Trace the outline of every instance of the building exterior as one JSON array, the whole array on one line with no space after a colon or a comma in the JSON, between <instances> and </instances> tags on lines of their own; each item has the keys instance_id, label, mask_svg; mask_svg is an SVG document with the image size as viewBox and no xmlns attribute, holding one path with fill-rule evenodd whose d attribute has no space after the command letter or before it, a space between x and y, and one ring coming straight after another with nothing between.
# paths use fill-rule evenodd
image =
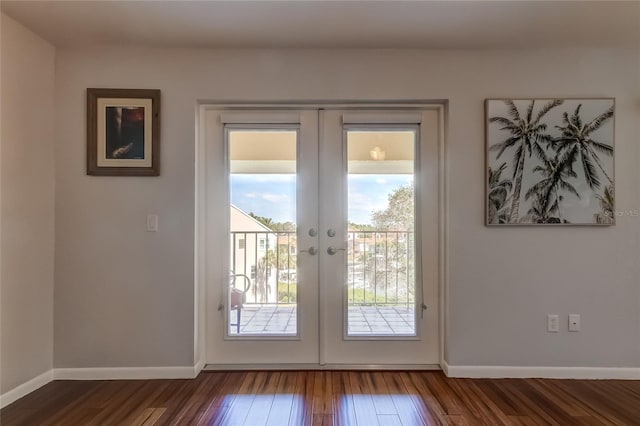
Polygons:
<instances>
[{"instance_id":1,"label":"building exterior","mask_svg":"<svg viewBox=\"0 0 640 426\"><path fill-rule=\"evenodd\" d=\"M276 281L276 275L269 264L268 259L268 253L276 248L277 234L242 210L231 203L230 208L230 256L232 273L247 275L251 280L251 287L247 295L247 303L275 303L277 298Z\"/></svg>"}]
</instances>

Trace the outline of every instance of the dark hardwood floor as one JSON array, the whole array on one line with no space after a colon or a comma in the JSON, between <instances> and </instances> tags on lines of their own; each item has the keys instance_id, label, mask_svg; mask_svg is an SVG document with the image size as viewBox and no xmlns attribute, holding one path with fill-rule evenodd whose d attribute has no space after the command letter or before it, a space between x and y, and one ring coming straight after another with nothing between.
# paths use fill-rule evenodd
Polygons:
<instances>
[{"instance_id":1,"label":"dark hardwood floor","mask_svg":"<svg viewBox=\"0 0 640 426\"><path fill-rule=\"evenodd\" d=\"M640 381L600 381L521 379L494 380L450 379L440 372L369 372L325 371L277 372L203 372L194 380L88 381L55 381L3 409L0 413L0 425L249 425L357 425L361 426L392 425L640 425Z\"/></svg>"}]
</instances>

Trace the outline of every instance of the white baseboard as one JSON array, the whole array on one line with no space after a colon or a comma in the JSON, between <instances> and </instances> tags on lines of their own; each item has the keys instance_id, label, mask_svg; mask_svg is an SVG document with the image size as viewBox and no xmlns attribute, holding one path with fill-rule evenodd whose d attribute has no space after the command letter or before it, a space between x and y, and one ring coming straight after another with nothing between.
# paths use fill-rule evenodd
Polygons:
<instances>
[{"instance_id":1,"label":"white baseboard","mask_svg":"<svg viewBox=\"0 0 640 426\"><path fill-rule=\"evenodd\" d=\"M450 365L443 361L441 365L442 369L447 376L454 378L537 378L560 379L589 379L598 380L602 379L621 380L640 380L640 368L594 367L548 367L504 366L462 366Z\"/></svg>"},{"instance_id":2,"label":"white baseboard","mask_svg":"<svg viewBox=\"0 0 640 426\"><path fill-rule=\"evenodd\" d=\"M194 366L180 367L131 367L109 368L56 368L48 371L5 393L0 396L0 408L3 408L54 380L122 380L153 379L194 379L204 367L204 363L200 362Z\"/></svg>"},{"instance_id":3,"label":"white baseboard","mask_svg":"<svg viewBox=\"0 0 640 426\"><path fill-rule=\"evenodd\" d=\"M424 371L435 370L439 370L440 366L436 364L337 364L333 363L321 364L314 363L280 364L276 363L254 364L217 364L209 363L204 366L204 371L243 371L280 370L311 370L315 371L338 370L359 370L363 371L382 370L402 370L419 370Z\"/></svg>"},{"instance_id":4,"label":"white baseboard","mask_svg":"<svg viewBox=\"0 0 640 426\"><path fill-rule=\"evenodd\" d=\"M58 368L54 369L54 380L127 380L150 379L191 379L197 376L199 371L197 366L187 366L183 367L125 367L103 368Z\"/></svg>"},{"instance_id":5,"label":"white baseboard","mask_svg":"<svg viewBox=\"0 0 640 426\"><path fill-rule=\"evenodd\" d=\"M0 409L5 407L19 399L36 390L52 381L54 376L53 370L49 370L44 373L24 383L5 393L0 396Z\"/></svg>"},{"instance_id":6,"label":"white baseboard","mask_svg":"<svg viewBox=\"0 0 640 426\"><path fill-rule=\"evenodd\" d=\"M202 359L198 361L194 367L194 377L196 377L205 367L205 363Z\"/></svg>"}]
</instances>

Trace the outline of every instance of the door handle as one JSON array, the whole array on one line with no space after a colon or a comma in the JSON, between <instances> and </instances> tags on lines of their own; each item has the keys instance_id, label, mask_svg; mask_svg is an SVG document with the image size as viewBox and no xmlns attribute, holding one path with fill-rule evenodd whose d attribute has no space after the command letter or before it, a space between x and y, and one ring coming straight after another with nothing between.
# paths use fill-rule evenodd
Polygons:
<instances>
[{"instance_id":1,"label":"door handle","mask_svg":"<svg viewBox=\"0 0 640 426\"><path fill-rule=\"evenodd\" d=\"M317 248L314 247L314 246L310 246L308 250L301 250L300 249L299 254L306 253L310 254L309 255L313 256L317 254Z\"/></svg>"},{"instance_id":2,"label":"door handle","mask_svg":"<svg viewBox=\"0 0 640 426\"><path fill-rule=\"evenodd\" d=\"M328 254L333 256L334 255L339 251L346 251L346 249L344 248L336 248L332 246L330 246L327 248L327 252Z\"/></svg>"}]
</instances>

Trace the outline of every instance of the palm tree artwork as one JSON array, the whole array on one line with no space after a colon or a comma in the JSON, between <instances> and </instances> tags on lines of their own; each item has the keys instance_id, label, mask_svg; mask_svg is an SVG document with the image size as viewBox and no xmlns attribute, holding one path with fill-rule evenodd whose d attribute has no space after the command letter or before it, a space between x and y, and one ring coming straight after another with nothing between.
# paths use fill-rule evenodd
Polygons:
<instances>
[{"instance_id":1,"label":"palm tree artwork","mask_svg":"<svg viewBox=\"0 0 640 426\"><path fill-rule=\"evenodd\" d=\"M488 203L488 219L489 223L507 223L509 218L507 213L508 208L509 194L512 188L512 183L510 179L502 178L502 174L507 167L507 163L503 163L495 170L489 169L488 186L489 184Z\"/></svg>"},{"instance_id":2,"label":"palm tree artwork","mask_svg":"<svg viewBox=\"0 0 640 426\"><path fill-rule=\"evenodd\" d=\"M593 164L595 162L603 176L608 180L609 184L613 184L613 181L607 172L598 154L598 153L613 157L613 146L606 143L596 141L591 137L592 133L600 128L612 118L614 113L613 106L601 114L594 118L591 122L583 124L579 114L582 104L579 104L576 108L574 113L569 117L567 112L563 113L563 124L555 127L562 133L559 137L554 138L553 143L555 149L559 152L573 150L578 150L586 181L592 189L597 189L600 185L600 178Z\"/></svg>"},{"instance_id":3,"label":"palm tree artwork","mask_svg":"<svg viewBox=\"0 0 640 426\"><path fill-rule=\"evenodd\" d=\"M612 225L615 219L613 169L614 99L491 99L486 101L487 150L486 219L488 225L513 224L589 224Z\"/></svg>"},{"instance_id":4,"label":"palm tree artwork","mask_svg":"<svg viewBox=\"0 0 640 426\"><path fill-rule=\"evenodd\" d=\"M494 116L489 118L489 123L498 123L503 126L500 130L509 130L509 137L502 142L490 146L489 150L497 151L496 160L501 157L508 148L515 148L513 177L515 181L509 220L511 222L517 221L519 214L519 209L521 194L521 188L526 156L531 157L532 153L539 157L544 157L544 151L540 144L552 142L550 137L546 132L548 125L540 120L553 108L561 104L562 100L554 100L547 102L533 120L534 99L528 104L525 118L521 116L513 100L504 100L508 108L508 117Z\"/></svg>"},{"instance_id":5,"label":"palm tree artwork","mask_svg":"<svg viewBox=\"0 0 640 426\"><path fill-rule=\"evenodd\" d=\"M539 165L534 167L533 172L540 172L543 178L530 188L525 195L525 201L535 196L534 206L528 211L528 219L534 223L567 223L562 217L560 205L563 198L562 191L567 192L580 199L580 195L574 186L570 182L570 178L576 178L577 176L573 169L573 163L575 160L576 150L572 150L562 154L558 153L554 159L543 158L544 165Z\"/></svg>"},{"instance_id":6,"label":"palm tree artwork","mask_svg":"<svg viewBox=\"0 0 640 426\"><path fill-rule=\"evenodd\" d=\"M604 189L602 196L596 194L596 198L599 200L601 208L601 212L594 214L594 218L597 224L612 224L615 222L614 217L615 212L614 209L614 201L613 186L609 186Z\"/></svg>"}]
</instances>

